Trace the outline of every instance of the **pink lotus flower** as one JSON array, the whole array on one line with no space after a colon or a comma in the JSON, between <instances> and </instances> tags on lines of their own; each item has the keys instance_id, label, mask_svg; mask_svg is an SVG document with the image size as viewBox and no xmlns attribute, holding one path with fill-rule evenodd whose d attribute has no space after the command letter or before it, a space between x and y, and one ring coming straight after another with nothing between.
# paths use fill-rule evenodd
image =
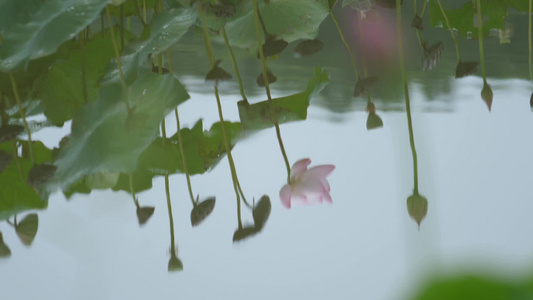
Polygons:
<instances>
[{"instance_id":1,"label":"pink lotus flower","mask_svg":"<svg viewBox=\"0 0 533 300\"><path fill-rule=\"evenodd\" d=\"M298 203L307 204L320 203L324 201L331 203L332 201L330 194L330 187L326 177L335 169L335 165L323 165L317 166L307 169L311 162L311 159L303 159L298 161L292 166L290 179L290 183L285 185L280 191L280 198L282 203L286 208L290 208L292 203Z\"/></svg>"}]
</instances>

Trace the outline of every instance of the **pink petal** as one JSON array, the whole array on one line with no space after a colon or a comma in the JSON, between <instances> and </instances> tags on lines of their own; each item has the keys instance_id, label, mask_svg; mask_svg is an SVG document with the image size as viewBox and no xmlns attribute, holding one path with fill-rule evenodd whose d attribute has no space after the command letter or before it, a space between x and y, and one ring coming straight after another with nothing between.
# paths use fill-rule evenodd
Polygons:
<instances>
[{"instance_id":1,"label":"pink petal","mask_svg":"<svg viewBox=\"0 0 533 300\"><path fill-rule=\"evenodd\" d=\"M286 184L287 185L284 185L280 191L280 198L283 205L288 209L290 209L291 205L291 200L292 190L290 185Z\"/></svg>"},{"instance_id":2,"label":"pink petal","mask_svg":"<svg viewBox=\"0 0 533 300\"><path fill-rule=\"evenodd\" d=\"M304 176L306 177L310 176L311 177L324 178L328 176L335 168L335 166L333 165L320 165L311 168L305 172Z\"/></svg>"},{"instance_id":3,"label":"pink petal","mask_svg":"<svg viewBox=\"0 0 533 300\"><path fill-rule=\"evenodd\" d=\"M302 194L307 196L312 195L320 195L324 193L327 193L326 187L324 186L319 178L310 177L306 177L305 180L302 180L298 182L292 186L294 195L295 194Z\"/></svg>"},{"instance_id":4,"label":"pink petal","mask_svg":"<svg viewBox=\"0 0 533 300\"><path fill-rule=\"evenodd\" d=\"M293 164L291 171L291 174L290 179L291 183L297 181L302 174L304 174L307 170L307 166L311 163L311 159L305 158L307 159L302 159Z\"/></svg>"}]
</instances>

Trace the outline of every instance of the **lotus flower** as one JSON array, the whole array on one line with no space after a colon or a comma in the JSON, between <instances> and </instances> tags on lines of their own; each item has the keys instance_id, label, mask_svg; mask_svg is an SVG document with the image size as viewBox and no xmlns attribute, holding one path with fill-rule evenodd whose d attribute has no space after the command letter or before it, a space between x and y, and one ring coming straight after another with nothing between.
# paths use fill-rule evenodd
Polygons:
<instances>
[{"instance_id":1,"label":"lotus flower","mask_svg":"<svg viewBox=\"0 0 533 300\"><path fill-rule=\"evenodd\" d=\"M326 177L335 169L335 165L323 165L317 166L307 169L311 162L311 159L303 159L298 161L292 166L290 178L290 183L283 186L280 192L281 203L287 208L291 208L291 203L298 203L307 204L320 203L324 201L332 203L332 200L330 194L330 187Z\"/></svg>"}]
</instances>

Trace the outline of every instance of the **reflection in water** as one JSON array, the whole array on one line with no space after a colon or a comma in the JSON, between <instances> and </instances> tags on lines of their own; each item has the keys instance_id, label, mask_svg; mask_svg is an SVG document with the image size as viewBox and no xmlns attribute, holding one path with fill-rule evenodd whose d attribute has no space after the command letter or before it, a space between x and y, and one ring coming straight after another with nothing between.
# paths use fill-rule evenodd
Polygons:
<instances>
[{"instance_id":1,"label":"reflection in water","mask_svg":"<svg viewBox=\"0 0 533 300\"><path fill-rule=\"evenodd\" d=\"M413 127L411 114L410 101L407 81L406 76L404 58L402 41L401 12L400 0L396 0L397 5L396 10L397 12L398 48L400 59L400 65L405 101L405 106L407 117L409 132L410 145L411 147L413 163L414 182L413 195L409 196L407 200L407 206L409 215L417 222L418 226L420 226L421 222L427 214L428 204L427 199L419 194L418 185L418 162L416 149L415 145Z\"/></svg>"}]
</instances>

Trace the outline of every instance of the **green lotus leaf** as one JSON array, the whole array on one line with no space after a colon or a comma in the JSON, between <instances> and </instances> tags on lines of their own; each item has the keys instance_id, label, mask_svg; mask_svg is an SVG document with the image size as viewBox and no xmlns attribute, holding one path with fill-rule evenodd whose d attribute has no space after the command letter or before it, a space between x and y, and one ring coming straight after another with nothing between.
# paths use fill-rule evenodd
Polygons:
<instances>
[{"instance_id":1,"label":"green lotus leaf","mask_svg":"<svg viewBox=\"0 0 533 300\"><path fill-rule=\"evenodd\" d=\"M28 214L23 220L18 222L15 226L16 233L24 245L29 246L31 245L37 233L38 227L38 214Z\"/></svg>"}]
</instances>

